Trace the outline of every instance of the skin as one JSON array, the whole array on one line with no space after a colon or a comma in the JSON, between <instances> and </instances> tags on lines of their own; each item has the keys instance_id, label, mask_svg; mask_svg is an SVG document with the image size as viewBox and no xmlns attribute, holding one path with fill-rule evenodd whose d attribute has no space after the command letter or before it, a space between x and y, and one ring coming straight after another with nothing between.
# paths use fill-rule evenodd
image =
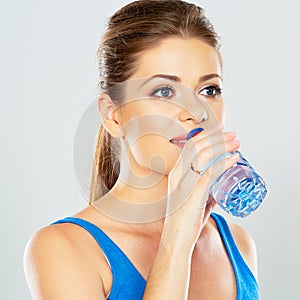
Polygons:
<instances>
[{"instance_id":1,"label":"skin","mask_svg":"<svg viewBox=\"0 0 300 300\"><path fill-rule=\"evenodd\" d=\"M166 198L166 210L173 211L164 218L145 223L125 223L102 214L97 206L89 206L72 216L85 219L99 227L111 237L125 253L147 281L144 299L221 299L236 299L236 290L234 273L215 224L209 215L215 203L209 199L208 186L223 170L231 167L237 161L229 159L210 169L201 177L190 170L190 163L198 164L199 169L205 165L213 155L238 149L240 144L236 139L235 133L227 134L220 130L211 134L209 139L209 130L213 124L208 121L213 119L216 124L222 124L224 120L224 105L222 95L212 101L207 97L208 120L203 121L203 111L195 99L187 98L185 103L178 104L171 101L147 99L135 101L130 89L122 107L116 107L106 93L99 100L99 110L105 118L104 126L114 136L121 139L121 170L119 179L111 191L104 196L107 200L120 199L132 203L140 199L144 203L148 203ZM33 235L27 245L24 260L25 273L34 299L106 299L112 285L112 274L103 253L93 238L82 228L67 223L48 226L41 229ZM203 88L212 85L222 86L222 72L218 54L214 49L198 39L169 38L162 41L160 45L143 53L137 63L138 68L130 80L133 84L143 83L145 79L157 74L166 74L179 77L181 86L204 98L208 91ZM248 233L236 225L229 223L232 232L237 245L244 259L256 277L257 272L255 244ZM206 128L205 132L193 138L181 149L169 142L170 138L202 126ZM209 74L219 75L199 83L199 78ZM160 120L158 127L147 125L147 121ZM136 179L144 178L146 188L142 189ZM172 204L178 202L184 204L178 209L172 210ZM193 185L188 194L186 184L193 181ZM158 162L150 161L155 156Z\"/></svg>"}]
</instances>

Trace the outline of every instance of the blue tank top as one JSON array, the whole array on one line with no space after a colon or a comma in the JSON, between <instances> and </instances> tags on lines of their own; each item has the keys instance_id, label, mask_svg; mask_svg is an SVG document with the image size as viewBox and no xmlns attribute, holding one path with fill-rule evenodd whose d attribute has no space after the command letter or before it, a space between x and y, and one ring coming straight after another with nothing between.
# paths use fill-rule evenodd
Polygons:
<instances>
[{"instance_id":1,"label":"blue tank top","mask_svg":"<svg viewBox=\"0 0 300 300\"><path fill-rule=\"evenodd\" d=\"M58 220L50 224L67 223L74 223L86 229L95 239L103 251L110 265L113 279L111 292L108 298L110 300L135 300L142 299L146 284L146 280L136 268L124 253L100 228L85 220L73 217L66 217L66 218ZM215 221L226 250L231 262L234 272L236 280L237 292L236 300L259 300L259 290L257 282L254 276L242 257L235 243L226 220L220 215L212 212L211 216Z\"/></svg>"}]
</instances>

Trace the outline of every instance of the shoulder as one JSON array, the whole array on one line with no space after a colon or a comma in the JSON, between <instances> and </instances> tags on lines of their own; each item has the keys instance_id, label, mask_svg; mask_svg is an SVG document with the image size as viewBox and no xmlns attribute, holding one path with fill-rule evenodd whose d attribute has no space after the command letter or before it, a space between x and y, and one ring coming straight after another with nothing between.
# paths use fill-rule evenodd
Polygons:
<instances>
[{"instance_id":1,"label":"shoulder","mask_svg":"<svg viewBox=\"0 0 300 300\"><path fill-rule=\"evenodd\" d=\"M30 254L34 256L43 253L49 255L56 253L58 253L62 255L66 253L74 258L78 255L78 251L76 251L76 239L74 235L72 225L67 223L62 224L55 224L43 227L33 234L29 239L26 245L25 254Z\"/></svg>"},{"instance_id":2,"label":"shoulder","mask_svg":"<svg viewBox=\"0 0 300 300\"><path fill-rule=\"evenodd\" d=\"M26 278L33 297L36 299L44 299L50 296L56 299L64 299L66 295L73 299L96 299L100 294L104 295L103 282L87 253L83 253L76 242L74 237L72 237L72 230L70 224L57 224L50 225L40 229L31 236L26 245L24 253L24 269Z\"/></svg>"},{"instance_id":3,"label":"shoulder","mask_svg":"<svg viewBox=\"0 0 300 300\"><path fill-rule=\"evenodd\" d=\"M230 230L233 236L235 242L243 258L252 272L255 277L257 277L257 252L255 242L251 235L243 228L227 220Z\"/></svg>"}]
</instances>

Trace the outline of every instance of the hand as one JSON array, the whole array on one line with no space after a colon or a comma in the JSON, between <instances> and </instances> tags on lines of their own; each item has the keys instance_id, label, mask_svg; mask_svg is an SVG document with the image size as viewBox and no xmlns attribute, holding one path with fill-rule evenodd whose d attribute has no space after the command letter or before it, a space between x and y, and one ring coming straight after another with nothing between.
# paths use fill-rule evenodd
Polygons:
<instances>
[{"instance_id":1,"label":"hand","mask_svg":"<svg viewBox=\"0 0 300 300\"><path fill-rule=\"evenodd\" d=\"M211 211L216 202L209 196L209 187L224 171L232 167L238 160L238 154L232 155L222 160L208 168L206 172L201 176L191 170L191 165L198 170L203 169L211 159L215 158L226 152L231 152L237 150L241 144L236 139L235 133L225 133L220 131L208 133L204 131L187 141L177 161L169 174L168 181L168 191L167 214L165 222L163 237L168 242L175 238L184 240L189 245L194 246L198 239L202 229L207 221Z\"/></svg>"}]
</instances>

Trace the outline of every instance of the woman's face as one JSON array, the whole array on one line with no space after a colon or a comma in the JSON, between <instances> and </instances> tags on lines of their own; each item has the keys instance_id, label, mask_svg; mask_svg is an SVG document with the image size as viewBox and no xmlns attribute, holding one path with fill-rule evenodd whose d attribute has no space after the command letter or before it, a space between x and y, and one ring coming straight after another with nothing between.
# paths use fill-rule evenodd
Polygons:
<instances>
[{"instance_id":1,"label":"woman's face","mask_svg":"<svg viewBox=\"0 0 300 300\"><path fill-rule=\"evenodd\" d=\"M221 66L218 52L212 47L198 39L192 38L187 39L173 38L166 38L159 45L144 52L137 61L137 70L125 84L126 90L125 100L120 109L121 123L124 141L128 148L137 166L145 170L150 170L167 175L175 163L185 143L169 142L173 138L185 135L191 130L198 127L202 127L207 130L223 122L224 112L222 90Z\"/></svg>"}]
</instances>

